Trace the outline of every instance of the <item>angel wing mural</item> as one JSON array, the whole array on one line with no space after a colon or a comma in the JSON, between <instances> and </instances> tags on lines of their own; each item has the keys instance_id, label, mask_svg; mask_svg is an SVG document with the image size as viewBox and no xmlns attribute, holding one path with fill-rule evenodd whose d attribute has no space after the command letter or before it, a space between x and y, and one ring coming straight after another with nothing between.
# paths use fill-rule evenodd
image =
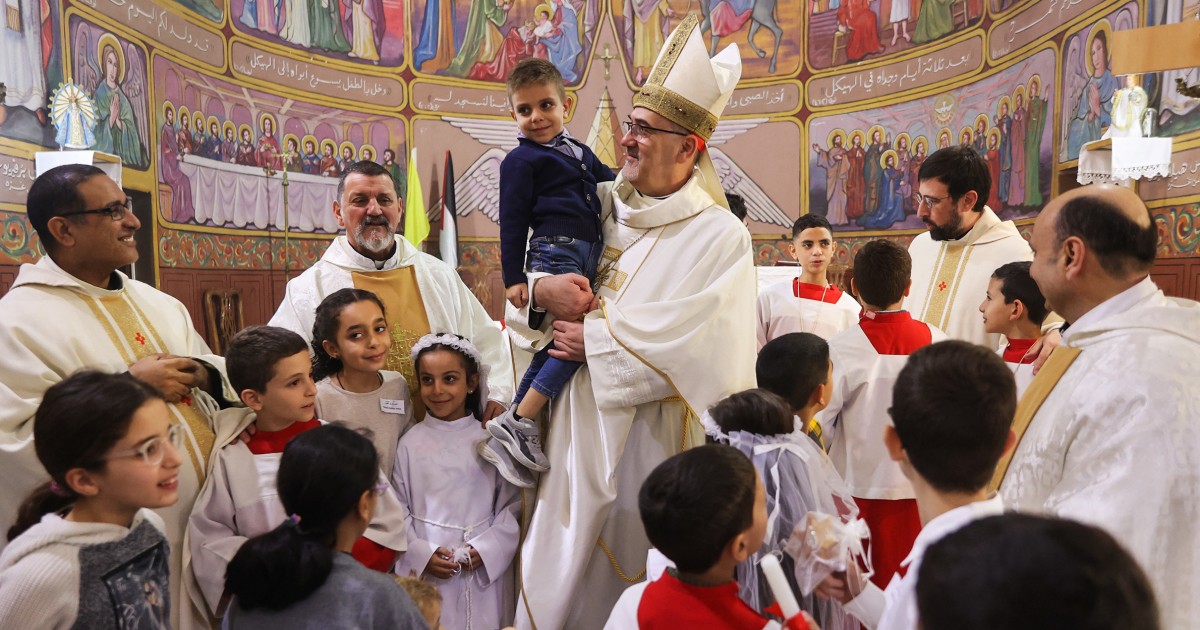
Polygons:
<instances>
[{"instance_id":1,"label":"angel wing mural","mask_svg":"<svg viewBox=\"0 0 1200 630\"><path fill-rule=\"evenodd\" d=\"M499 223L499 178L500 164L508 151L517 146L517 125L510 120L464 118L443 115L442 120L466 133L479 142L491 146L455 181L455 192L459 216L466 216L478 210L494 222ZM767 121L766 118L721 121L708 144L710 153L723 186L727 190L741 195L746 200L748 216L762 223L790 227L793 221L728 155L716 147Z\"/></svg>"},{"instance_id":2,"label":"angel wing mural","mask_svg":"<svg viewBox=\"0 0 1200 630\"><path fill-rule=\"evenodd\" d=\"M127 166L142 169L148 168L148 115L146 63L142 52L131 43L121 41L114 35L81 21L75 24L74 75L78 84L93 95L99 119L95 133L96 141L94 149L120 156Z\"/></svg>"}]
</instances>

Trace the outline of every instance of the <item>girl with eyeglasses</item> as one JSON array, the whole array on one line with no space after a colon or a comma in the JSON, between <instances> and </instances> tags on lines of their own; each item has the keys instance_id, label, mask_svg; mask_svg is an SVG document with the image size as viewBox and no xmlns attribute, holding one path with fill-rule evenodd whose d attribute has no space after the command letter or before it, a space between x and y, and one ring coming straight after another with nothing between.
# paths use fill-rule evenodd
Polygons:
<instances>
[{"instance_id":1,"label":"girl with eyeglasses","mask_svg":"<svg viewBox=\"0 0 1200 630\"><path fill-rule=\"evenodd\" d=\"M49 388L34 418L33 431L36 455L50 478L26 499L8 536L10 543L0 557L0 627L53 629L80 626L99 628L169 626L169 550L161 519L150 510L174 505L178 497L178 477L181 464L179 426L170 422L167 407L157 392L129 375L81 371Z\"/></svg>"},{"instance_id":2,"label":"girl with eyeglasses","mask_svg":"<svg viewBox=\"0 0 1200 630\"><path fill-rule=\"evenodd\" d=\"M323 425L294 437L283 450L275 483L287 518L273 530L247 540L232 558L225 576L225 590L234 597L224 621L223 628L350 628L423 629L427 627L412 599L388 575L368 569L351 556L351 550L370 524L378 497L388 486L380 483L377 451L369 438L341 425Z\"/></svg>"}]
</instances>

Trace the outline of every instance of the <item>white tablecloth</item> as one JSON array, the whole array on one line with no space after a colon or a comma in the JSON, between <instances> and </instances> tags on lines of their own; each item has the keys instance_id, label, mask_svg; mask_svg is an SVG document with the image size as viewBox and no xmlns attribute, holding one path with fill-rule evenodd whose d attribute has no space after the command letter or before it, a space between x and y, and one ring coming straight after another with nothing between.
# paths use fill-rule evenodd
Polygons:
<instances>
[{"instance_id":1,"label":"white tablecloth","mask_svg":"<svg viewBox=\"0 0 1200 630\"><path fill-rule=\"evenodd\" d=\"M1112 183L1127 185L1132 180L1146 178L1165 177L1170 174L1172 143L1171 138L1118 138L1111 138L1111 148L1090 149L1100 141L1086 144L1081 148L1077 178L1079 184Z\"/></svg>"},{"instance_id":2,"label":"white tablecloth","mask_svg":"<svg viewBox=\"0 0 1200 630\"><path fill-rule=\"evenodd\" d=\"M268 177L262 168L233 164L187 154L180 164L181 171L191 180L196 223L203 224L208 220L219 226L258 229L284 229L282 172ZM339 229L331 207L336 198L337 179L294 172L288 174L289 226L290 231L336 233Z\"/></svg>"}]
</instances>

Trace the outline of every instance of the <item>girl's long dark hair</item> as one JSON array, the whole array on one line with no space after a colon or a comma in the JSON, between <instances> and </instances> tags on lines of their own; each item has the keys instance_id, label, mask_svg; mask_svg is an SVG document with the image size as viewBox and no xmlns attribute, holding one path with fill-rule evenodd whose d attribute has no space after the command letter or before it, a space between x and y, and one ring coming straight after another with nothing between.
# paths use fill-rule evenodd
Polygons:
<instances>
[{"instance_id":1,"label":"girl's long dark hair","mask_svg":"<svg viewBox=\"0 0 1200 630\"><path fill-rule=\"evenodd\" d=\"M356 509L361 496L375 486L378 474L378 457L371 441L354 430L331 423L303 433L289 441L282 455L277 478L278 493L289 518L273 530L245 542L228 565L225 578L226 590L236 597L242 609L281 610L308 597L324 583L332 570L336 530L341 522Z\"/></svg>"},{"instance_id":2,"label":"girl's long dark hair","mask_svg":"<svg viewBox=\"0 0 1200 630\"><path fill-rule=\"evenodd\" d=\"M341 360L333 357L324 349L323 342L328 341L336 345L340 315L345 306L362 301L371 301L378 305L386 319L386 309L377 295L370 291L353 288L346 288L337 291L327 296L317 307L313 326L311 347L313 352L313 380L318 381L336 374L342 370L343 364Z\"/></svg>"},{"instance_id":3,"label":"girl's long dark hair","mask_svg":"<svg viewBox=\"0 0 1200 630\"><path fill-rule=\"evenodd\" d=\"M34 417L33 437L36 455L50 477L49 481L35 488L19 508L15 524L7 531L7 538L11 541L36 523L46 514L62 511L80 498L65 480L67 472L75 468L102 470L105 464L104 457L127 433L134 415L147 401L162 398L157 391L126 373L115 374L87 370L76 373L47 389Z\"/></svg>"}]
</instances>

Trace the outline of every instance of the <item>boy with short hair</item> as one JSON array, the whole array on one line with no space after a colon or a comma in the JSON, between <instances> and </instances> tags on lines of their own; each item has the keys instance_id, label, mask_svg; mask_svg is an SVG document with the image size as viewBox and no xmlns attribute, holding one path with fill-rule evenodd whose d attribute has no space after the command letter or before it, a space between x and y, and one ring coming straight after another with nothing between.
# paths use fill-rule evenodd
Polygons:
<instances>
[{"instance_id":1,"label":"boy with short hair","mask_svg":"<svg viewBox=\"0 0 1200 630\"><path fill-rule=\"evenodd\" d=\"M885 428L883 438L889 458L896 463L915 490L923 528L902 565L906 572L888 576L887 592L852 575L843 583L844 575L827 578L817 590L846 602L846 609L861 620L868 628L886 630L915 630L918 626L916 586L926 548L972 521L1003 513L1001 498L987 489L999 459L1016 443L1011 427L1016 408L1015 381L1001 359L985 347L956 340L937 343L914 352L896 379L889 411L893 424Z\"/></svg>"},{"instance_id":2,"label":"boy with short hair","mask_svg":"<svg viewBox=\"0 0 1200 630\"><path fill-rule=\"evenodd\" d=\"M985 297L979 308L983 318L985 332L1003 334L1008 344L998 351L1015 375L1019 399L1033 378L1033 367L1021 367L1036 361L1037 354L1026 356L1031 347L1041 336L1041 327L1049 312L1046 306L1045 299L1030 273L1031 262L1010 262L997 268L990 278Z\"/></svg>"},{"instance_id":3,"label":"boy with short hair","mask_svg":"<svg viewBox=\"0 0 1200 630\"><path fill-rule=\"evenodd\" d=\"M308 346L303 338L288 329L268 326L254 326L241 330L231 341L225 356L230 382L246 407L229 409L219 412L237 420L220 419L243 426L255 425L256 430L246 443L234 437L229 443L218 445L208 478L193 508L187 531L191 555L190 570L185 566L187 586L194 602L214 616L221 617L228 602L224 591L226 567L246 539L272 530L288 517L273 485L283 448L297 435L323 424L314 417L316 392ZM368 531L354 546L354 557L367 566L384 572L392 568L398 553L406 550L405 511L381 474L381 493Z\"/></svg>"},{"instance_id":4,"label":"boy with short hair","mask_svg":"<svg viewBox=\"0 0 1200 630\"><path fill-rule=\"evenodd\" d=\"M502 272L508 300L518 310L531 301L526 274L578 274L593 281L602 252L599 183L615 180L614 173L584 144L569 136L562 121L573 100L565 94L561 72L546 59L530 58L517 63L506 80L511 115L519 128L519 145L507 154L500 167L500 220ZM496 465L503 478L520 487L532 487L533 476L518 467L545 473L550 465L541 448L540 432L534 418L559 394L581 364L549 357L550 344L535 355L515 394L512 408L486 425L493 437L480 452L484 459ZM531 312L531 322L539 313Z\"/></svg>"},{"instance_id":5,"label":"boy with short hair","mask_svg":"<svg viewBox=\"0 0 1200 630\"><path fill-rule=\"evenodd\" d=\"M824 409L830 400L833 390L833 366L828 343L818 336L810 333L788 333L770 341L761 348L756 363L756 373L758 386L783 398L797 419L796 425L803 428L804 432L824 449L821 427L815 416Z\"/></svg>"},{"instance_id":6,"label":"boy with short hair","mask_svg":"<svg viewBox=\"0 0 1200 630\"><path fill-rule=\"evenodd\" d=\"M738 596L739 587L734 578L737 565L761 549L767 528L766 493L752 463L739 450L723 445L704 445L677 454L656 467L642 485L638 501L641 518L650 542L676 566L668 568L659 579L634 585L623 592L606 625L606 629L633 629L648 630L686 628L762 629L780 627L745 604Z\"/></svg>"},{"instance_id":7,"label":"boy with short hair","mask_svg":"<svg viewBox=\"0 0 1200 630\"><path fill-rule=\"evenodd\" d=\"M908 552L921 527L913 488L896 463L889 460L882 440L893 385L910 353L947 337L940 329L914 319L901 306L911 287L911 260L907 251L894 241L879 239L867 243L855 257L851 289L857 293L864 309L860 323L829 339L833 368L833 392L829 405L817 415L831 458L846 483L872 533L869 548L876 583L883 586Z\"/></svg>"},{"instance_id":8,"label":"boy with short hair","mask_svg":"<svg viewBox=\"0 0 1200 630\"><path fill-rule=\"evenodd\" d=\"M793 239L788 251L799 263L799 272L796 278L770 286L759 294L757 303L758 343L760 350L767 342L784 334L795 332L809 332L827 339L856 323L862 308L853 297L829 283L827 273L834 254L834 246L831 225L825 217L806 213L793 224Z\"/></svg>"}]
</instances>

